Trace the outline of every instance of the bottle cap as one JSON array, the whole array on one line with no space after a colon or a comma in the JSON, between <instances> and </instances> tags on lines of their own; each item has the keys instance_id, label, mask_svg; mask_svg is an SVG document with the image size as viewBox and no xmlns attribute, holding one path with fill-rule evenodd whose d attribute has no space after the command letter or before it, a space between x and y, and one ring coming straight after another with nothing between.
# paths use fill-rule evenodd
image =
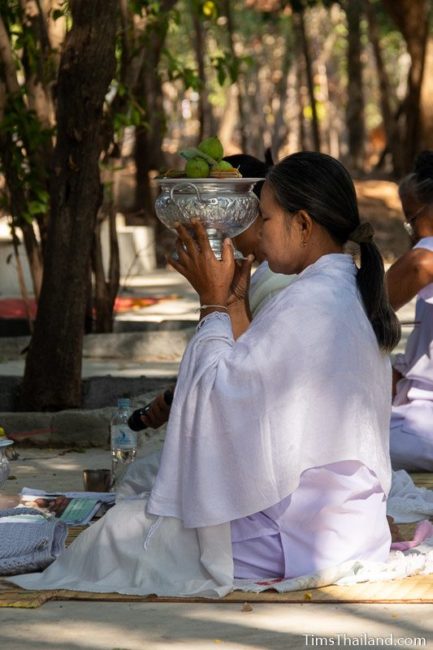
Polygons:
<instances>
[{"instance_id":1,"label":"bottle cap","mask_svg":"<svg viewBox=\"0 0 433 650\"><path fill-rule=\"evenodd\" d=\"M0 448L2 448L14 444L14 441L10 439L7 437L3 427L0 427Z\"/></svg>"},{"instance_id":2,"label":"bottle cap","mask_svg":"<svg viewBox=\"0 0 433 650\"><path fill-rule=\"evenodd\" d=\"M129 408L130 406L130 399L128 398L119 398L117 402L118 409L119 408Z\"/></svg>"}]
</instances>

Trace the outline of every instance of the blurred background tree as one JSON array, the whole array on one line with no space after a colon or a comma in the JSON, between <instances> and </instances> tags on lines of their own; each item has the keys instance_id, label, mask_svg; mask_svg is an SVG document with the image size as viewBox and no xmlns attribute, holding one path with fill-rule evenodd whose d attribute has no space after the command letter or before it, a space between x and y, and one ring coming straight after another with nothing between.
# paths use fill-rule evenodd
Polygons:
<instances>
[{"instance_id":1,"label":"blurred background tree","mask_svg":"<svg viewBox=\"0 0 433 650\"><path fill-rule=\"evenodd\" d=\"M242 151L263 158L268 149L275 160L299 149L317 149L340 158L356 176L398 178L410 168L417 152L433 145L433 48L431 0L181 0L23 0L0 0L0 175L1 209L11 228L19 270L21 238L31 269L32 287L26 287L21 273L21 290L26 301L30 292L40 301L38 319L47 325L58 307L56 295L60 283L79 278L69 302L76 304L68 317L74 321L74 335L62 328L63 343L72 336L74 354L80 358L83 331L111 331L113 320L113 307L119 284L119 257L115 213L124 213L127 225L147 225L155 229L158 260L163 260L167 235L155 219L153 178L160 170L181 166L178 149L197 144L203 137L218 134L228 155ZM75 381L60 395L53 379L47 389L34 391L37 369L43 359L55 366L54 345L43 347L42 327L37 324L27 367L36 347L45 350L26 375L24 404L29 408L56 408L79 405L76 365L69 374ZM103 24L105 33L96 46L93 60L86 52L84 41L72 45L79 29L99 34ZM82 218L79 255L65 245ZM103 261L101 231L107 228L109 260ZM56 230L61 219L78 223L70 230ZM77 95L64 76L74 71Z\"/></svg>"}]
</instances>

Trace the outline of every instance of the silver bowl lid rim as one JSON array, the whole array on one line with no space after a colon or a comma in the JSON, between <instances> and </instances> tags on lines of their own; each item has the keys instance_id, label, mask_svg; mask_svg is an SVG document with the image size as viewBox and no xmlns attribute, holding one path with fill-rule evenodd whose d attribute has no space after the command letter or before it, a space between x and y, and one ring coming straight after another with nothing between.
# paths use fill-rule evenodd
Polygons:
<instances>
[{"instance_id":1,"label":"silver bowl lid rim","mask_svg":"<svg viewBox=\"0 0 433 650\"><path fill-rule=\"evenodd\" d=\"M0 439L0 447L4 447L9 446L13 444L14 444L14 440L6 439Z\"/></svg>"},{"instance_id":2,"label":"silver bowl lid rim","mask_svg":"<svg viewBox=\"0 0 433 650\"><path fill-rule=\"evenodd\" d=\"M254 183L267 180L263 177L255 178L246 177L226 178L215 178L211 177L201 178L189 178L183 177L179 178L161 177L156 177L153 179L159 183L176 184L191 184L220 183L232 183L236 184L247 183Z\"/></svg>"}]
</instances>

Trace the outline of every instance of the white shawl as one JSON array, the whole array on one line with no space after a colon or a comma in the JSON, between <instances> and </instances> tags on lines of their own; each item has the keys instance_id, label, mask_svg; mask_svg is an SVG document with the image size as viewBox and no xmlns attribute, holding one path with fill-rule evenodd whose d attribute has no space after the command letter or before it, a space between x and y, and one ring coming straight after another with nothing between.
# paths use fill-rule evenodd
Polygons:
<instances>
[{"instance_id":1,"label":"white shawl","mask_svg":"<svg viewBox=\"0 0 433 650\"><path fill-rule=\"evenodd\" d=\"M234 342L229 316L217 312L202 320L182 360L159 471L148 506L148 513L179 518L186 527L196 528L216 525L258 512L277 503L296 489L301 473L309 468L346 460L359 460L375 472L385 492L389 491L391 474L388 446L391 384L390 362L387 355L381 353L360 299L356 284L356 268L350 256L341 254L325 255L303 271L293 283L273 298L238 340Z\"/></svg>"},{"instance_id":2,"label":"white shawl","mask_svg":"<svg viewBox=\"0 0 433 650\"><path fill-rule=\"evenodd\" d=\"M269 268L268 262L264 261L256 269L251 278L249 293L249 301L251 312L254 318L260 310L262 310L271 298L277 294L281 290L289 285L294 280L296 276L277 273L272 272Z\"/></svg>"}]
</instances>

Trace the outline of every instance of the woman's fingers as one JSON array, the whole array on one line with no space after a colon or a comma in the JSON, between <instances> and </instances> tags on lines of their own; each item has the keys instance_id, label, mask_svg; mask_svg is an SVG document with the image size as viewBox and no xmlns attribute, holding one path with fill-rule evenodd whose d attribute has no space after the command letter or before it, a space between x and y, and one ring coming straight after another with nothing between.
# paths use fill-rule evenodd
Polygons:
<instances>
[{"instance_id":1,"label":"woman's fingers","mask_svg":"<svg viewBox=\"0 0 433 650\"><path fill-rule=\"evenodd\" d=\"M182 239L178 238L175 244L179 262L184 266L187 266L190 256L189 252L188 252Z\"/></svg>"},{"instance_id":2,"label":"woman's fingers","mask_svg":"<svg viewBox=\"0 0 433 650\"><path fill-rule=\"evenodd\" d=\"M245 259L241 260L240 269L240 276L246 280L249 281L249 277L250 279L252 265L255 259L255 257L253 254L249 254Z\"/></svg>"},{"instance_id":3,"label":"woman's fingers","mask_svg":"<svg viewBox=\"0 0 433 650\"><path fill-rule=\"evenodd\" d=\"M197 220L193 220L191 223L194 230L197 242L199 247L202 252L206 253L213 252L210 245L208 236L206 230L204 226L201 222Z\"/></svg>"},{"instance_id":4,"label":"woman's fingers","mask_svg":"<svg viewBox=\"0 0 433 650\"><path fill-rule=\"evenodd\" d=\"M221 255L221 260L224 264L235 265L234 254L234 250L232 242L230 238L225 238L223 242L222 250Z\"/></svg>"},{"instance_id":5,"label":"woman's fingers","mask_svg":"<svg viewBox=\"0 0 433 650\"><path fill-rule=\"evenodd\" d=\"M189 231L181 224L179 224L176 229L177 230L179 239L186 250L190 255L195 255L198 250L197 243L191 235ZM194 229L194 223L193 226Z\"/></svg>"},{"instance_id":6,"label":"woman's fingers","mask_svg":"<svg viewBox=\"0 0 433 650\"><path fill-rule=\"evenodd\" d=\"M186 277L188 272L186 268L181 264L180 265L179 261L171 257L167 257L166 259L167 263L171 266L182 275Z\"/></svg>"}]
</instances>

